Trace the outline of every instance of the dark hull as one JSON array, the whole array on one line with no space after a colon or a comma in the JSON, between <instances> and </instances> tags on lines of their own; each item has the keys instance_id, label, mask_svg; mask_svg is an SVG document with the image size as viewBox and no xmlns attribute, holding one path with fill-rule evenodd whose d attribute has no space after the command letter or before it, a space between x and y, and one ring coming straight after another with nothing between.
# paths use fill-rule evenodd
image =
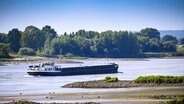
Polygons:
<instances>
[{"instance_id":1,"label":"dark hull","mask_svg":"<svg viewBox=\"0 0 184 104\"><path fill-rule=\"evenodd\" d=\"M61 76L76 75L81 75L96 74L104 74L115 73L119 72L117 71L118 69L118 65L114 64L116 65L110 65L100 66L96 66L82 67L78 67L66 68L62 68L61 72L26 72L30 75L39 76Z\"/></svg>"}]
</instances>

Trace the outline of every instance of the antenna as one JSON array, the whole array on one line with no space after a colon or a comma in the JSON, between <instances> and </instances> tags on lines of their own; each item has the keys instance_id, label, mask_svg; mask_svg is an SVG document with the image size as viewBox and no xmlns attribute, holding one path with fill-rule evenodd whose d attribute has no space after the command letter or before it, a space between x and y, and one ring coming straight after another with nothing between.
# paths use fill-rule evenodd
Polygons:
<instances>
[{"instance_id":1,"label":"antenna","mask_svg":"<svg viewBox=\"0 0 184 104\"><path fill-rule=\"evenodd\" d=\"M106 57L106 58L109 65L109 60L107 54Z\"/></svg>"}]
</instances>

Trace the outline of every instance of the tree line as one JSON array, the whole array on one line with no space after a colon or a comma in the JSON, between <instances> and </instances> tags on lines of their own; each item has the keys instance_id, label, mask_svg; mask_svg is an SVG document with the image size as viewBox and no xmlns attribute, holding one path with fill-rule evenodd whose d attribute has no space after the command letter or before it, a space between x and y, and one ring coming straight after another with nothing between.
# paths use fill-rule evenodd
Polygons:
<instances>
[{"instance_id":1,"label":"tree line","mask_svg":"<svg viewBox=\"0 0 184 104\"><path fill-rule=\"evenodd\" d=\"M34 26L30 26L26 27L24 31L20 31L16 28L9 31L8 34L0 33L0 57L8 57L9 53L25 55L38 55L42 56L65 55L73 56L94 57L107 57L105 56L112 57L137 57L144 54L146 52L176 52L176 45L178 41L175 36L170 35L166 35L161 38L158 30L153 28L145 28L138 32L124 31L113 31L109 30L100 33L95 31L89 31L81 30L67 34L66 31L63 35L58 35L56 31L50 26L47 25L40 29ZM180 39L183 43L184 39Z\"/></svg>"}]
</instances>

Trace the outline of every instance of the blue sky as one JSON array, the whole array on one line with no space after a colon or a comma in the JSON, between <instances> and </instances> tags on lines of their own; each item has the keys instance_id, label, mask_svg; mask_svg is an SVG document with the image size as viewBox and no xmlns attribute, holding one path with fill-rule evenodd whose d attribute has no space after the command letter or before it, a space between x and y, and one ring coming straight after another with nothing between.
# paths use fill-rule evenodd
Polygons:
<instances>
[{"instance_id":1,"label":"blue sky","mask_svg":"<svg viewBox=\"0 0 184 104\"><path fill-rule=\"evenodd\" d=\"M0 0L0 32L4 32L6 33L13 28L17 28L22 31L29 25L33 25L41 29L44 25L49 25L56 30L59 34L67 33L81 29L99 31L99 32L107 30L119 30L138 31L142 29L147 27L151 27L156 28L160 30L179 30L184 29L184 0Z\"/></svg>"}]
</instances>

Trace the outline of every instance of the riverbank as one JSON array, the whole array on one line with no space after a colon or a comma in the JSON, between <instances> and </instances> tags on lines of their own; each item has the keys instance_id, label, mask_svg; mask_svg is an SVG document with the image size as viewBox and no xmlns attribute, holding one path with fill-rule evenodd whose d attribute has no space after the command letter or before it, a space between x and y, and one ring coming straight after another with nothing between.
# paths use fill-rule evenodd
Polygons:
<instances>
[{"instance_id":1,"label":"riverbank","mask_svg":"<svg viewBox=\"0 0 184 104\"><path fill-rule=\"evenodd\" d=\"M52 57L48 57L32 56L17 56L13 58L0 58L0 66L2 66L8 64L12 64L27 63L33 63L48 62L55 62L56 64L65 63L83 63L80 61L85 60L95 60L97 59L109 61L113 60L124 61L150 61L150 59L177 59L184 59L184 56L180 56L164 57L159 58L157 57L144 58L146 57L138 58L107 58L109 59L105 58L99 58L83 57L61 57L63 58L54 57L56 58Z\"/></svg>"},{"instance_id":2,"label":"riverbank","mask_svg":"<svg viewBox=\"0 0 184 104\"><path fill-rule=\"evenodd\" d=\"M122 80L115 82L109 83L111 82L106 82L103 80L97 80L93 81L85 81L70 83L63 86L61 87L68 88L122 88L137 87L169 87L180 86L184 86L184 83L178 83L172 84L162 83L158 84L160 83L135 83L135 81L131 80Z\"/></svg>"},{"instance_id":3,"label":"riverbank","mask_svg":"<svg viewBox=\"0 0 184 104\"><path fill-rule=\"evenodd\" d=\"M138 88L124 88L118 89L111 91L107 90L102 92L93 92L87 93L89 92L67 93L56 92L48 93L44 93L24 94L17 94L6 96L0 96L0 103L11 102L17 100L25 100L37 102L42 103L54 103L52 102L59 103L73 103L80 102L78 103L85 102L96 102L102 104L118 104L122 103L131 104L147 104L160 102L164 101L163 102L169 101L175 99L180 99L184 98L184 93L183 95L184 87L140 87Z\"/></svg>"},{"instance_id":4,"label":"riverbank","mask_svg":"<svg viewBox=\"0 0 184 104\"><path fill-rule=\"evenodd\" d=\"M79 61L74 61L74 59L68 59L62 58L64 59L56 58L51 58L45 57L31 56L25 56L23 57L15 58L7 59L5 58L0 60L0 66L2 66L8 64L13 64L28 63L37 63L50 62L54 62L55 64L68 63L83 63Z\"/></svg>"}]
</instances>

